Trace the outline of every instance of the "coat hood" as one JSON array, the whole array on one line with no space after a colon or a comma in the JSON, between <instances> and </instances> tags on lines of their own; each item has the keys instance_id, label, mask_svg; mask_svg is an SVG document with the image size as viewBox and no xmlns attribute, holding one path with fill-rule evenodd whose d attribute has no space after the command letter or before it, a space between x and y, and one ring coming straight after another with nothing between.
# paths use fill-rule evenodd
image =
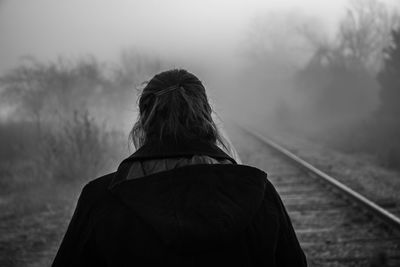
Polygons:
<instances>
[{"instance_id":1,"label":"coat hood","mask_svg":"<svg viewBox=\"0 0 400 267\"><path fill-rule=\"evenodd\" d=\"M217 147L206 143L192 142L184 144L154 144L145 145L130 157L122 162L110 186L112 193L130 209L141 220L148 224L166 246L187 250L215 247L235 239L245 230L258 210L263 199L267 174L255 168L236 164L234 160ZM153 159L186 157L194 155L200 155L214 158L224 162L225 164L194 164L154 173L140 178L130 176L135 175L130 171L138 161ZM226 164L227 159L233 164Z\"/></svg>"}]
</instances>

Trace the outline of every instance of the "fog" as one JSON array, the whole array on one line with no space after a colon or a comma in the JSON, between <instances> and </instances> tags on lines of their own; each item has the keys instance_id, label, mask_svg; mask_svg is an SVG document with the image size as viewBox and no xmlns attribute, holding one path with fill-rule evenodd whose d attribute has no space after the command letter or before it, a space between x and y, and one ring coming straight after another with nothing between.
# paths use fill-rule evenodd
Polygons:
<instances>
[{"instance_id":1,"label":"fog","mask_svg":"<svg viewBox=\"0 0 400 267\"><path fill-rule=\"evenodd\" d=\"M34 0L0 0L0 223L0 252L0 266L49 265L66 228L82 186L94 178L115 171L122 160L135 150L129 143L129 132L137 118L137 100L144 83L161 71L173 68L183 68L195 74L204 83L217 120L229 125L231 121L254 128L279 140L321 145L323 151L314 155L319 161L326 152L350 154L358 160L369 159L355 166L373 165L395 173L400 171L400 90L400 4L398 0L201 0ZM377 184L391 187L389 183L381 182L381 171L370 175L357 175L362 183L378 176ZM331 163L328 155L329 171L344 161ZM312 151L311 146L300 149L293 150Z\"/></svg>"},{"instance_id":2,"label":"fog","mask_svg":"<svg viewBox=\"0 0 400 267\"><path fill-rule=\"evenodd\" d=\"M376 77L383 65L383 50L391 44L390 31L396 25L395 14L399 4L395 1L361 0L319 1L313 0L269 1L253 0L187 1L179 0L159 1L139 0L133 1L79 0L63 1L41 0L34 1L12 0L3 0L0 5L0 75L6 77L22 66L38 66L50 70L52 64L65 66L58 71L70 71L86 60L83 65L95 69L102 78L94 84L104 91L124 92L112 98L104 92L97 97L77 90L73 95L73 102L88 104L92 114L126 133L135 119L136 87L159 71L171 68L185 68L199 76L206 86L215 110L221 117L264 125L272 121L306 129L324 130L353 124L370 117L380 107L380 89ZM15 117L16 102L4 100L1 104L0 112L3 118ZM8 78L2 85L4 91L12 79Z\"/></svg>"},{"instance_id":3,"label":"fog","mask_svg":"<svg viewBox=\"0 0 400 267\"><path fill-rule=\"evenodd\" d=\"M249 113L258 111L249 108L261 105L271 107L277 98L281 98L285 85L267 84L279 82L266 80L262 81L269 92L261 103L253 103L257 98L248 86L260 81L250 81L244 77L238 81L233 79L237 74L258 66L253 64L254 57L251 53L258 49L261 57L265 58L263 64L277 72L281 72L280 64L291 64L310 52L298 47L291 55L283 54L294 47L287 46L286 51L265 51L273 54L277 52L282 54L271 60L263 51L270 40L279 36L275 43L276 47L293 42L290 29L286 29L288 36L279 32L292 17L297 17L296 22L301 23L303 18L321 23L328 35L332 33L343 12L345 1L197 1L98 1L93 0L81 1L75 0L66 2L46 0L32 1L13 0L3 2L0 9L0 73L4 73L20 64L24 64L24 59L32 57L42 62L54 61L59 57L70 59L78 59L87 55L94 55L99 61L114 62L119 60L121 51L134 49L145 54L160 58L165 64L165 68L174 67L181 67L192 71L202 79L209 89L209 93L215 104L216 111L224 112L232 103L235 107L239 100ZM268 30L257 24L271 24ZM125 108L131 111L135 100L132 98L132 105ZM281 73L281 81L285 80L286 73ZM232 115L232 110L225 112ZM7 109L4 105L2 113ZM265 113L262 107L259 111Z\"/></svg>"},{"instance_id":4,"label":"fog","mask_svg":"<svg viewBox=\"0 0 400 267\"><path fill-rule=\"evenodd\" d=\"M126 47L134 45L157 53L190 58L194 61L217 56L229 60L237 51L239 42L244 36L247 30L249 21L258 14L289 9L299 12L306 12L324 19L327 24L335 24L342 12L344 1L224 1L181 1L177 0L163 1L123 1L88 0L82 1L74 0L66 2L46 0L30 1L14 0L3 2L0 12L1 50L1 71L16 64L16 60L22 55L30 54L42 59L50 59L60 54L68 56L76 56L89 53L105 59L113 59L120 49Z\"/></svg>"}]
</instances>

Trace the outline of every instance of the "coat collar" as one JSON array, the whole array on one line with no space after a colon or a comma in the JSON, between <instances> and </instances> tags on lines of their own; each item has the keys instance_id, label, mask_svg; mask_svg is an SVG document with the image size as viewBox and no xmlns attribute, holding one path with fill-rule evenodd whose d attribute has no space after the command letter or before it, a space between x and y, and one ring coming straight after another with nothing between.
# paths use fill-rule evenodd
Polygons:
<instances>
[{"instance_id":1,"label":"coat collar","mask_svg":"<svg viewBox=\"0 0 400 267\"><path fill-rule=\"evenodd\" d=\"M182 157L196 155L204 155L219 159L227 159L236 165L236 161L216 145L211 143L197 140L185 141L166 141L162 142L158 140L151 140L140 148L130 156L121 162L110 185L110 189L112 189L126 179L133 161L152 159Z\"/></svg>"},{"instance_id":2,"label":"coat collar","mask_svg":"<svg viewBox=\"0 0 400 267\"><path fill-rule=\"evenodd\" d=\"M198 140L185 141L181 141L167 140L168 141L151 140L144 145L129 157L125 160L138 160L160 158L182 157L186 156L197 155L205 155L216 158L225 158L230 160L235 163L235 161L221 149L218 146L211 143Z\"/></svg>"}]
</instances>

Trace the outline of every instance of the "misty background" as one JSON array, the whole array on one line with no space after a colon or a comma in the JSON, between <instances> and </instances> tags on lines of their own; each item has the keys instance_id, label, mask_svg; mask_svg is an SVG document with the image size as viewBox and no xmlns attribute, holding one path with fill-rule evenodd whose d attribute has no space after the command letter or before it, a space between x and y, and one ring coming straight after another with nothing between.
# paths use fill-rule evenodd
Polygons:
<instances>
[{"instance_id":1,"label":"misty background","mask_svg":"<svg viewBox=\"0 0 400 267\"><path fill-rule=\"evenodd\" d=\"M1 102L0 111L3 159L2 163L26 153L44 150L46 163L50 158L58 165L60 154L74 154L69 144L62 148L68 138L86 158L91 150L114 151L115 162L107 167L101 159L99 165L105 168L84 175L85 179L114 168L121 155L129 154L127 135L137 117L137 99L144 82L160 71L172 68L184 68L196 74L204 82L217 115L223 120L234 120L253 124L266 129L279 129L314 138L340 149L375 153L383 165L396 168L400 166L400 142L397 137L396 103L390 103L398 95L386 97L379 77L384 75L387 49L395 45L392 32L399 26L399 5L394 1L367 0L331 1L182 1L178 0L164 1L62 1L41 0L35 1L3 0L0 5L0 86Z\"/></svg>"},{"instance_id":2,"label":"misty background","mask_svg":"<svg viewBox=\"0 0 400 267\"><path fill-rule=\"evenodd\" d=\"M138 96L146 81L159 72L172 68L183 68L193 73L203 81L219 121L233 120L267 131L288 132L345 152L369 154L383 167L400 171L400 36L400 2L393 0L341 0L331 1L303 0L293 1L221 0L217 1L173 0L164 1L144 0L75 0L65 1L43 0L30 1L18 0L0 0L0 199L17 199L21 204L12 207L14 216L49 208L46 203L57 198L56 205L64 207L82 184L98 176L115 170L121 160L134 151L128 140L129 131L136 120ZM8 255L19 255L18 249L9 248Z\"/></svg>"}]
</instances>

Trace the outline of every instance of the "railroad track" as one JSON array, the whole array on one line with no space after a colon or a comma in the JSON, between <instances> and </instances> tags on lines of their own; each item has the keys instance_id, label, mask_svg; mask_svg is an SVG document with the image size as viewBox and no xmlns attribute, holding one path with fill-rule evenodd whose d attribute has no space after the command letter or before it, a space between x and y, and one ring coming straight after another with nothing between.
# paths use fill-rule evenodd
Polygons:
<instances>
[{"instance_id":1,"label":"railroad track","mask_svg":"<svg viewBox=\"0 0 400 267\"><path fill-rule=\"evenodd\" d=\"M268 178L277 189L288 211L300 242L306 254L310 266L400 266L400 220L396 217L383 209L309 164L299 159L288 151L256 132L236 128L229 134L244 163L265 170L268 174Z\"/></svg>"}]
</instances>

